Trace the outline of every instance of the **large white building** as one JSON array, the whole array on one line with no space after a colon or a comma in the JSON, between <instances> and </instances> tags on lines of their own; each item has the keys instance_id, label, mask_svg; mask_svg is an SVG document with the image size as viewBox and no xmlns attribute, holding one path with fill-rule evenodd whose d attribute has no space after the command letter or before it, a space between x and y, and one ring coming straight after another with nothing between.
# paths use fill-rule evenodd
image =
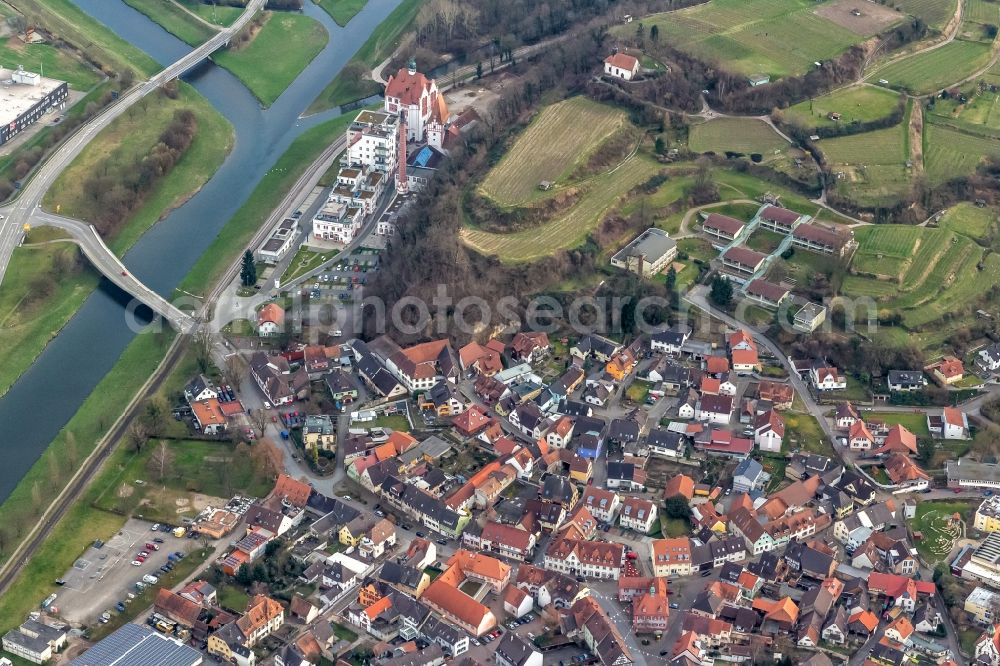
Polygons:
<instances>
[{"instance_id":1,"label":"large white building","mask_svg":"<svg viewBox=\"0 0 1000 666\"><path fill-rule=\"evenodd\" d=\"M444 141L444 130L450 116L444 97L438 90L436 81L417 71L415 61L411 60L406 68L402 68L394 75L389 77L385 91L384 108L387 113L397 116L404 115L408 141L425 142L440 150Z\"/></svg>"},{"instance_id":2,"label":"large white building","mask_svg":"<svg viewBox=\"0 0 1000 666\"><path fill-rule=\"evenodd\" d=\"M312 234L314 239L349 244L362 227L366 217L375 213L380 198L398 164L399 158L399 118L393 114L367 110L359 113L346 132L347 147L342 156L337 181L327 201L314 216Z\"/></svg>"}]
</instances>

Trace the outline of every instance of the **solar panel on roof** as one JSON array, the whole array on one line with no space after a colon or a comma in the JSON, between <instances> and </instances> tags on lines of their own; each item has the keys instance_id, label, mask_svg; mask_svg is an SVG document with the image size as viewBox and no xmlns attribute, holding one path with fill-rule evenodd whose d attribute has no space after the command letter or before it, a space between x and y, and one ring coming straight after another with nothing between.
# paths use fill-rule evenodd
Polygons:
<instances>
[{"instance_id":1,"label":"solar panel on roof","mask_svg":"<svg viewBox=\"0 0 1000 666\"><path fill-rule=\"evenodd\" d=\"M71 662L69 666L196 666L204 661L199 652L187 646L159 634L150 628L132 624L126 624L77 658Z\"/></svg>"}]
</instances>

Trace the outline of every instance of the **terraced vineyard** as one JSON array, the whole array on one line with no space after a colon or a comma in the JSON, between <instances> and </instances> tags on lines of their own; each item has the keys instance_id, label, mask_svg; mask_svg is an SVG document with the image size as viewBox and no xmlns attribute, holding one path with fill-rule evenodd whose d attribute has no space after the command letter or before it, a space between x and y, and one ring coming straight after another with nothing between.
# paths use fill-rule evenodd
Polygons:
<instances>
[{"instance_id":1,"label":"terraced vineyard","mask_svg":"<svg viewBox=\"0 0 1000 666\"><path fill-rule=\"evenodd\" d=\"M776 152L788 147L788 143L783 139L764 121L751 118L719 118L692 126L690 130L689 146L692 151L703 153L712 152L720 154L730 151L747 154L758 153L766 157Z\"/></svg>"},{"instance_id":2,"label":"terraced vineyard","mask_svg":"<svg viewBox=\"0 0 1000 666\"><path fill-rule=\"evenodd\" d=\"M946 228L937 229L896 225L876 225L857 229L855 236L860 245L852 264L852 272L877 274L888 278L881 280L858 274L846 276L842 286L844 295L856 297L870 297L902 312L904 323L909 329L915 329L940 319L944 315L970 305L1000 280L1000 256L985 250L968 237Z\"/></svg>"},{"instance_id":3,"label":"terraced vineyard","mask_svg":"<svg viewBox=\"0 0 1000 666\"><path fill-rule=\"evenodd\" d=\"M575 166L581 163L602 142L626 122L625 114L620 110L599 104L582 97L574 97L543 109L496 166L492 168L479 189L501 206L521 205L541 196L538 186L542 180L557 183L571 174Z\"/></svg>"},{"instance_id":4,"label":"terraced vineyard","mask_svg":"<svg viewBox=\"0 0 1000 666\"><path fill-rule=\"evenodd\" d=\"M944 229L948 229L978 239L984 239L994 227L996 216L996 210L989 208L979 208L970 203L961 203L948 210L939 222L939 226Z\"/></svg>"},{"instance_id":5,"label":"terraced vineyard","mask_svg":"<svg viewBox=\"0 0 1000 666\"><path fill-rule=\"evenodd\" d=\"M555 219L533 228L510 234L500 234L468 229L462 229L461 236L464 242L483 254L496 255L503 261L512 263L532 261L548 256L557 251L579 246L596 226L605 212L611 208L630 190L647 180L661 169L660 165L651 159L637 154L620 166L612 175L593 178L584 184L585 193L572 208Z\"/></svg>"},{"instance_id":6,"label":"terraced vineyard","mask_svg":"<svg viewBox=\"0 0 1000 666\"><path fill-rule=\"evenodd\" d=\"M925 136L924 164L927 177L933 183L939 183L955 177L973 173L985 154L1000 159L1000 139L965 132L934 123L927 123L924 128Z\"/></svg>"},{"instance_id":7,"label":"terraced vineyard","mask_svg":"<svg viewBox=\"0 0 1000 666\"><path fill-rule=\"evenodd\" d=\"M745 0L713 0L707 3L682 10L651 15L642 20L647 30L657 24L662 39L666 38L678 48L699 57L724 66L731 71L748 75L763 73L778 76L802 74L815 62L835 57L852 45L861 41L862 37L814 13L817 3L810 0L756 0L752 3ZM635 28L623 26L617 29L621 33Z\"/></svg>"},{"instance_id":8,"label":"terraced vineyard","mask_svg":"<svg viewBox=\"0 0 1000 666\"><path fill-rule=\"evenodd\" d=\"M906 167L905 144L905 126L899 125L881 130L820 141L819 146L832 170L843 175L837 177L838 191L862 204L872 203L877 204L888 198L897 198L908 192L911 185L909 171Z\"/></svg>"},{"instance_id":9,"label":"terraced vineyard","mask_svg":"<svg viewBox=\"0 0 1000 666\"><path fill-rule=\"evenodd\" d=\"M923 19L930 27L941 30L955 12L957 0L896 0L892 3L898 10Z\"/></svg>"},{"instance_id":10,"label":"terraced vineyard","mask_svg":"<svg viewBox=\"0 0 1000 666\"><path fill-rule=\"evenodd\" d=\"M915 94L931 93L946 87L978 70L988 63L990 56L990 46L981 42L956 40L938 48L917 54L889 64L876 70L869 81L886 80L890 87L903 89Z\"/></svg>"}]
</instances>

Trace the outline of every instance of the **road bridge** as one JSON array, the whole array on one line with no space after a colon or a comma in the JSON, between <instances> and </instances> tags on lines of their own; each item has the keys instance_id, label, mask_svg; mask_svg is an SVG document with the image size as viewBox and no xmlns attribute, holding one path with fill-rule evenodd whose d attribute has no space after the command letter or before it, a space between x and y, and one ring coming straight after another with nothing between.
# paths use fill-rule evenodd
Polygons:
<instances>
[{"instance_id":1,"label":"road bridge","mask_svg":"<svg viewBox=\"0 0 1000 666\"><path fill-rule=\"evenodd\" d=\"M90 225L68 218L48 214L41 210L42 199L51 185L96 135L140 100L193 68L217 50L223 47L263 9L266 0L250 0L244 11L235 22L152 77L123 93L119 99L74 132L44 161L11 204L0 208L0 282L3 277L13 251L23 240L25 224L56 226L68 231L97 269L110 280L177 326L188 327L190 318L171 306L131 275Z\"/></svg>"}]
</instances>

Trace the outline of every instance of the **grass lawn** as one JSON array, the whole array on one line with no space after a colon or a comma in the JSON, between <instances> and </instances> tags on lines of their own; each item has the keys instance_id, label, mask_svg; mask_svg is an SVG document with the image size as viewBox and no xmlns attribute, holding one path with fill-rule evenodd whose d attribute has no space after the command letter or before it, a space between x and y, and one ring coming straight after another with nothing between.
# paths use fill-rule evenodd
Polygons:
<instances>
[{"instance_id":1,"label":"grass lawn","mask_svg":"<svg viewBox=\"0 0 1000 666\"><path fill-rule=\"evenodd\" d=\"M918 503L915 517L911 521L911 530L922 532L923 538L915 541L915 545L922 558L933 566L937 562L944 560L948 555L955 540L961 533L957 525L952 524L950 519L953 514L959 513L968 524L978 503L955 501L927 501Z\"/></svg>"},{"instance_id":2,"label":"grass lawn","mask_svg":"<svg viewBox=\"0 0 1000 666\"><path fill-rule=\"evenodd\" d=\"M940 227L954 231L978 240L984 239L992 231L996 217L996 210L989 208L979 208L970 203L964 202L949 209L941 219L939 223Z\"/></svg>"},{"instance_id":3,"label":"grass lawn","mask_svg":"<svg viewBox=\"0 0 1000 666\"><path fill-rule=\"evenodd\" d=\"M901 425L919 437L931 437L927 426L926 415L922 410L920 413L906 412L866 412L865 417L883 421L890 426L897 425Z\"/></svg>"},{"instance_id":4,"label":"grass lawn","mask_svg":"<svg viewBox=\"0 0 1000 666\"><path fill-rule=\"evenodd\" d=\"M187 440L168 440L165 444L173 459L167 478L158 481L148 468L149 460L159 444L154 438L139 454L132 453L118 465L119 473L108 481L96 503L99 508L120 513L131 513L141 506L139 513L151 520L177 522L179 501L190 500L190 494L194 493L227 499L237 492L256 497L263 497L273 487L273 480L257 473L250 460L238 457L233 446L226 442ZM193 517L196 512L192 511L188 517Z\"/></svg>"},{"instance_id":5,"label":"grass lawn","mask_svg":"<svg viewBox=\"0 0 1000 666\"><path fill-rule=\"evenodd\" d=\"M327 121L309 129L297 137L258 184L249 198L217 235L212 244L177 288L202 295L218 280L229 264L238 259L251 238L301 175L329 144L342 134L354 118L353 113Z\"/></svg>"},{"instance_id":6,"label":"grass lawn","mask_svg":"<svg viewBox=\"0 0 1000 666\"><path fill-rule=\"evenodd\" d=\"M213 28L200 21L171 0L124 0L125 3L144 14L167 31L189 45L194 46L200 45L212 37L216 32Z\"/></svg>"},{"instance_id":7,"label":"grass lawn","mask_svg":"<svg viewBox=\"0 0 1000 666\"><path fill-rule=\"evenodd\" d=\"M38 485L46 489L47 496L56 493L67 480L69 471L77 467L120 414L122 408L139 389L160 362L172 338L172 333L139 335L126 349L113 367L0 507L6 523L17 534L16 527L33 525L38 510L32 498L32 487ZM94 483L54 528L52 533L0 600L0 630L4 631L22 622L27 613L56 588L51 582L60 577L84 549L96 538L109 538L122 526L122 518L94 508L92 504L97 498L98 483ZM121 452L119 448L98 474L98 481L116 472L112 462ZM16 542L11 538L2 556L7 557ZM59 481L54 481L51 472L54 468L60 472Z\"/></svg>"},{"instance_id":8,"label":"grass lawn","mask_svg":"<svg viewBox=\"0 0 1000 666\"><path fill-rule=\"evenodd\" d=\"M833 127L839 125L848 125L855 122L868 122L889 116L896 109L900 95L882 88L867 86L857 86L836 91L792 106L781 112L787 120L804 127ZM839 121L830 120L827 115L831 113L840 113Z\"/></svg>"},{"instance_id":9,"label":"grass lawn","mask_svg":"<svg viewBox=\"0 0 1000 666\"><path fill-rule=\"evenodd\" d=\"M7 359L0 369L0 395L4 394L22 373L28 369L47 344L66 324L99 282L99 276L88 267L85 260L80 273L61 270L59 266L73 265L78 255L77 245L70 243L32 245L33 242L43 242L50 237L52 230L46 227L30 231L26 244L14 250L6 275L0 286L0 347L7 349ZM51 294L46 298L33 299L32 294L36 293L35 285L41 281L54 285Z\"/></svg>"},{"instance_id":10,"label":"grass lawn","mask_svg":"<svg viewBox=\"0 0 1000 666\"><path fill-rule=\"evenodd\" d=\"M173 0L187 9L199 15L206 21L220 26L227 27L231 25L239 17L243 10L241 7L234 7L226 6L214 3L208 3L201 0Z\"/></svg>"},{"instance_id":11,"label":"grass lawn","mask_svg":"<svg viewBox=\"0 0 1000 666\"><path fill-rule=\"evenodd\" d=\"M57 34L67 42L77 45L98 62L109 67L112 71L136 70L147 77L162 69L157 62L138 48L130 44L83 11L70 0L19 0L18 7L22 14L32 17L34 23L44 25L49 32Z\"/></svg>"},{"instance_id":12,"label":"grass lawn","mask_svg":"<svg viewBox=\"0 0 1000 666\"><path fill-rule=\"evenodd\" d=\"M282 282L288 282L314 269L338 253L335 251L330 251L322 254L303 247L298 250L290 263L287 271L282 278Z\"/></svg>"},{"instance_id":13,"label":"grass lawn","mask_svg":"<svg viewBox=\"0 0 1000 666\"><path fill-rule=\"evenodd\" d=\"M357 634L350 629L338 623L331 623L331 626L335 635L338 639L346 641L350 643L357 639Z\"/></svg>"},{"instance_id":14,"label":"grass lawn","mask_svg":"<svg viewBox=\"0 0 1000 666\"><path fill-rule=\"evenodd\" d=\"M813 416L804 413L787 412L783 414L785 420L786 432L783 448L789 450L797 449L823 455L832 456L834 452L831 444L827 439L819 423Z\"/></svg>"},{"instance_id":15,"label":"grass lawn","mask_svg":"<svg viewBox=\"0 0 1000 666\"><path fill-rule=\"evenodd\" d=\"M329 37L326 31L318 21L303 15L270 11L264 24L250 42L239 47L217 52L213 57L216 63L229 70L244 83L265 107L270 106L325 46ZM274 57L279 52L282 57Z\"/></svg>"},{"instance_id":16,"label":"grass lawn","mask_svg":"<svg viewBox=\"0 0 1000 666\"><path fill-rule=\"evenodd\" d=\"M749 154L757 153L766 156L788 147L788 143L783 139L763 120L749 118L721 118L694 125L690 128L689 143L690 150L701 153L711 152L722 154L728 151Z\"/></svg>"},{"instance_id":17,"label":"grass lawn","mask_svg":"<svg viewBox=\"0 0 1000 666\"><path fill-rule=\"evenodd\" d=\"M968 76L987 63L991 54L990 46L979 42L955 40L939 48L919 53L887 65L876 70L869 79L873 83L878 80L887 80L890 87L905 90L914 94L924 94L934 92Z\"/></svg>"},{"instance_id":18,"label":"grass lawn","mask_svg":"<svg viewBox=\"0 0 1000 666\"><path fill-rule=\"evenodd\" d=\"M613 133L626 124L625 114L620 110L591 101L583 97L575 97L544 108L521 134L497 165L490 170L480 187L480 191L501 206L517 206L547 195L539 190L539 183L544 180L559 185Z\"/></svg>"},{"instance_id":19,"label":"grass lawn","mask_svg":"<svg viewBox=\"0 0 1000 666\"><path fill-rule=\"evenodd\" d=\"M308 109L306 113L316 113L382 92L382 86L372 81L363 81L369 78L367 72L392 54L399 42L401 35L412 23L425 0L403 0L372 33L340 74L324 88ZM363 71L364 75L358 75Z\"/></svg>"},{"instance_id":20,"label":"grass lawn","mask_svg":"<svg viewBox=\"0 0 1000 666\"><path fill-rule=\"evenodd\" d=\"M248 605L251 596L237 585L224 585L218 591L218 602L221 607L240 612L244 612Z\"/></svg>"},{"instance_id":21,"label":"grass lawn","mask_svg":"<svg viewBox=\"0 0 1000 666\"><path fill-rule=\"evenodd\" d=\"M826 60L837 56L850 46L863 40L865 36L854 33L815 13L815 3L808 0L759 0L749 3L744 0L714 0L707 3L684 9L655 14L642 18L647 35L654 24L659 27L660 37L679 49L718 65L732 72L745 75L768 74L773 77L802 74L811 68L813 62ZM631 24L617 27L611 31L617 35L632 34L637 29Z\"/></svg>"},{"instance_id":22,"label":"grass lawn","mask_svg":"<svg viewBox=\"0 0 1000 666\"><path fill-rule=\"evenodd\" d=\"M785 237L785 235L763 229L758 229L752 233L745 243L746 246L756 251L766 254L771 254L780 244Z\"/></svg>"},{"instance_id":23,"label":"grass lawn","mask_svg":"<svg viewBox=\"0 0 1000 666\"><path fill-rule=\"evenodd\" d=\"M651 387L651 383L639 380L635 380L629 387L626 392L626 397L636 403L641 403L645 401Z\"/></svg>"},{"instance_id":24,"label":"grass lawn","mask_svg":"<svg viewBox=\"0 0 1000 666\"><path fill-rule=\"evenodd\" d=\"M673 538L687 536L692 532L689 524L686 520L667 517L665 513L659 514L660 523L660 527L663 538Z\"/></svg>"},{"instance_id":25,"label":"grass lawn","mask_svg":"<svg viewBox=\"0 0 1000 666\"><path fill-rule=\"evenodd\" d=\"M176 165L155 187L109 243L112 250L121 255L165 214L185 201L202 187L215 173L233 146L234 134L232 125L188 84L182 84L177 100L156 94L137 104L97 135L50 187L43 202L47 208L78 219L92 221L96 218L95 202L84 190L84 183L90 173L100 170L111 172L130 166L143 155L149 154L158 141L161 133L170 123L175 112L185 109L192 111L197 119L197 130L193 141Z\"/></svg>"},{"instance_id":26,"label":"grass lawn","mask_svg":"<svg viewBox=\"0 0 1000 666\"><path fill-rule=\"evenodd\" d=\"M401 414L392 414L390 415L382 415L373 421L365 422L364 427L370 428L381 427L388 428L394 431L409 432L411 428L406 416Z\"/></svg>"},{"instance_id":27,"label":"grass lawn","mask_svg":"<svg viewBox=\"0 0 1000 666\"><path fill-rule=\"evenodd\" d=\"M353 17L364 8L368 0L312 0L317 4L332 17L337 24L341 26L346 26Z\"/></svg>"},{"instance_id":28,"label":"grass lawn","mask_svg":"<svg viewBox=\"0 0 1000 666\"><path fill-rule=\"evenodd\" d=\"M82 91L91 90L101 79L101 74L88 64L82 61L69 49L55 47L48 43L26 44L15 36L0 40L0 61L11 67L14 63L23 64L25 68L35 72L44 71L46 76L66 81L71 88Z\"/></svg>"}]
</instances>

